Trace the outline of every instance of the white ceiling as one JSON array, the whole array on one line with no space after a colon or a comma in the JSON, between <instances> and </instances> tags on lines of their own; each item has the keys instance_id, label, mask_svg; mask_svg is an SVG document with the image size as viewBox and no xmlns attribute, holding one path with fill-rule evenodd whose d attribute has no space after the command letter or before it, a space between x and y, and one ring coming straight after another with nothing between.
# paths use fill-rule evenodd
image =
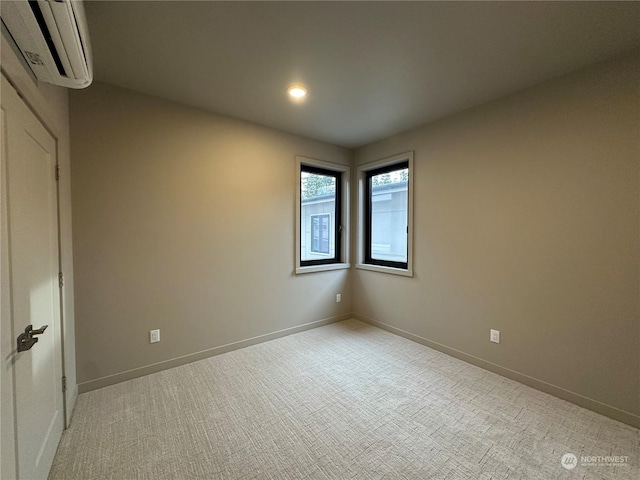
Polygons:
<instances>
[{"instance_id":1,"label":"white ceiling","mask_svg":"<svg viewBox=\"0 0 640 480\"><path fill-rule=\"evenodd\" d=\"M85 3L94 58L96 79L135 90L343 146L356 147L523 88L586 65L640 46L640 2L625 2L199 2L102 1ZM310 93L304 103L293 103L287 98L286 89L292 83L303 83Z\"/></svg>"}]
</instances>

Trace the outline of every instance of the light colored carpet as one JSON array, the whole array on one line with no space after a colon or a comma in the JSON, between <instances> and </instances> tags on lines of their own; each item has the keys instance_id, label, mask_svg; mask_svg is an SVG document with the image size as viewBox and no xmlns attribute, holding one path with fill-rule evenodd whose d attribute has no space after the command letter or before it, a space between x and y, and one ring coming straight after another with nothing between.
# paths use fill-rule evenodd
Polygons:
<instances>
[{"instance_id":1,"label":"light colored carpet","mask_svg":"<svg viewBox=\"0 0 640 480\"><path fill-rule=\"evenodd\" d=\"M545 479L640 479L640 431L369 325L350 320L311 330L84 394L79 397L71 427L64 434L49 479L278 479ZM629 456L628 463L602 466L579 465L571 471L560 466L562 454L574 452L580 464L581 456L610 455Z\"/></svg>"}]
</instances>

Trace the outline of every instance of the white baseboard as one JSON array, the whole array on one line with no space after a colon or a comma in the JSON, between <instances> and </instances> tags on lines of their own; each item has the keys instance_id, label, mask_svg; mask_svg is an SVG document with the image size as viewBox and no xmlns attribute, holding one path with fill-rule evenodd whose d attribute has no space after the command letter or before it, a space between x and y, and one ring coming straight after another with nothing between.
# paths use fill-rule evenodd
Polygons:
<instances>
[{"instance_id":1,"label":"white baseboard","mask_svg":"<svg viewBox=\"0 0 640 480\"><path fill-rule=\"evenodd\" d=\"M110 375L78 384L77 388L80 394L111 385L193 362L271 340L336 322L348 319L353 317L351 313L345 314L316 321L243 340L186 355L149 365Z\"/></svg>"}]
</instances>

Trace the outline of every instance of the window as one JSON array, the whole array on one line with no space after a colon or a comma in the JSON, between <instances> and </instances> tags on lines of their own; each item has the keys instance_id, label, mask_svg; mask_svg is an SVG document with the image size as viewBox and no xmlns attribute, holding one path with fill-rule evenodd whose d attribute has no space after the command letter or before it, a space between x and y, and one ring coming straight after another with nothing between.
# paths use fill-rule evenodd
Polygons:
<instances>
[{"instance_id":1,"label":"window","mask_svg":"<svg viewBox=\"0 0 640 480\"><path fill-rule=\"evenodd\" d=\"M347 235L348 213L348 191L349 167L297 156L298 172L298 187L296 207L296 273L303 273L349 267L346 258L348 243Z\"/></svg>"},{"instance_id":2,"label":"window","mask_svg":"<svg viewBox=\"0 0 640 480\"><path fill-rule=\"evenodd\" d=\"M330 238L331 230L330 228L331 214L311 214L310 218L311 222L311 253L318 254L330 254Z\"/></svg>"},{"instance_id":3,"label":"window","mask_svg":"<svg viewBox=\"0 0 640 480\"><path fill-rule=\"evenodd\" d=\"M412 230L412 196L411 177L413 154L410 152L359 167L360 204L359 209L360 216L359 257L358 268L412 276L411 246Z\"/></svg>"},{"instance_id":4,"label":"window","mask_svg":"<svg viewBox=\"0 0 640 480\"><path fill-rule=\"evenodd\" d=\"M300 265L305 266L338 263L340 259L341 233L341 200L342 172L328 170L303 164L301 168L300 185L300 196L301 200L300 217L301 258Z\"/></svg>"},{"instance_id":5,"label":"window","mask_svg":"<svg viewBox=\"0 0 640 480\"><path fill-rule=\"evenodd\" d=\"M366 172L365 235L365 263L407 269L408 207L408 162L401 163L383 167Z\"/></svg>"}]
</instances>

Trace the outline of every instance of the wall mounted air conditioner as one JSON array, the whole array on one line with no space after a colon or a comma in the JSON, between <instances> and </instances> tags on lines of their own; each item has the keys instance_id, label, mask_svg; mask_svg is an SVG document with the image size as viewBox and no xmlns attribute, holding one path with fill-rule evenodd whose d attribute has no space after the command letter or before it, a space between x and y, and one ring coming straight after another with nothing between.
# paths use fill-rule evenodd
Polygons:
<instances>
[{"instance_id":1,"label":"wall mounted air conditioner","mask_svg":"<svg viewBox=\"0 0 640 480\"><path fill-rule=\"evenodd\" d=\"M1 0L0 5L0 15L6 29L23 55L25 60L38 80L71 88L86 88L91 82L93 77L91 55L87 25L82 2L74 0L25 0L11 1Z\"/></svg>"}]
</instances>

